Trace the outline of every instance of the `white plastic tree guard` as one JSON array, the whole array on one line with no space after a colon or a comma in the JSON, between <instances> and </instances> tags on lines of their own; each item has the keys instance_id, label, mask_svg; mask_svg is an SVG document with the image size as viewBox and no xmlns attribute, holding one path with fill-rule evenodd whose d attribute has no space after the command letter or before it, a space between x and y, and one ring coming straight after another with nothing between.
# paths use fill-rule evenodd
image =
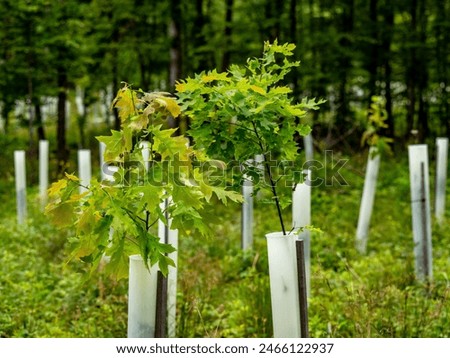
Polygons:
<instances>
[{"instance_id":1,"label":"white plastic tree guard","mask_svg":"<svg viewBox=\"0 0 450 358\"><path fill-rule=\"evenodd\" d=\"M173 339L176 335L176 318L177 274L177 267L169 266L169 269L167 279L167 336ZM172 245L176 250L168 255L174 262L177 266L178 256L178 230L170 229L171 220L166 214L166 218L168 223L167 227L160 219L158 222L158 236L162 242ZM168 206L171 198L165 200L161 205L161 208L165 211Z\"/></svg>"},{"instance_id":2,"label":"white plastic tree guard","mask_svg":"<svg viewBox=\"0 0 450 358\"><path fill-rule=\"evenodd\" d=\"M302 183L298 183L294 188L292 195L292 226L295 232L296 231L307 226L311 225L311 170L307 168L305 181ZM307 291L308 298L310 294L310 230L306 229L302 229L298 235L298 239L304 241L304 254Z\"/></svg>"},{"instance_id":3,"label":"white plastic tree guard","mask_svg":"<svg viewBox=\"0 0 450 358\"><path fill-rule=\"evenodd\" d=\"M253 184L252 180L248 178L244 178L244 182L242 188L243 201L242 205L241 224L241 244L243 251L251 248L253 244L253 209L254 205L253 194Z\"/></svg>"},{"instance_id":4,"label":"white plastic tree guard","mask_svg":"<svg viewBox=\"0 0 450 358\"><path fill-rule=\"evenodd\" d=\"M265 179L265 163L264 165L265 158L263 154L256 154L254 160L255 166L257 169L259 173L259 182L263 182ZM263 193L261 190L259 190L256 195L256 197L258 200L262 199Z\"/></svg>"},{"instance_id":5,"label":"white plastic tree guard","mask_svg":"<svg viewBox=\"0 0 450 358\"><path fill-rule=\"evenodd\" d=\"M18 224L23 224L27 217L27 209L26 186L26 175L25 154L25 150L18 150L14 152L14 158L15 178L16 200L17 216L17 220Z\"/></svg>"},{"instance_id":6,"label":"white plastic tree guard","mask_svg":"<svg viewBox=\"0 0 450 358\"><path fill-rule=\"evenodd\" d=\"M416 277L420 280L432 279L432 251L431 228L429 189L429 179L428 154L427 145L423 144L408 146L409 160L410 182L411 196L412 218L414 244L415 266Z\"/></svg>"},{"instance_id":7,"label":"white plastic tree guard","mask_svg":"<svg viewBox=\"0 0 450 358\"><path fill-rule=\"evenodd\" d=\"M149 163L150 155L149 142L145 141L142 141L140 145L141 147L144 166L145 171L148 172L149 168L150 162Z\"/></svg>"},{"instance_id":8,"label":"white plastic tree guard","mask_svg":"<svg viewBox=\"0 0 450 358\"><path fill-rule=\"evenodd\" d=\"M88 149L82 149L78 150L78 163L80 183L81 185L79 188L80 193L82 193L86 191L86 187L89 187L91 179L91 151Z\"/></svg>"},{"instance_id":9,"label":"white plastic tree guard","mask_svg":"<svg viewBox=\"0 0 450 358\"><path fill-rule=\"evenodd\" d=\"M295 242L298 236L294 234L283 235L282 231L274 233L266 234L268 254L271 300L273 326L274 338L301 338L301 333L298 280Z\"/></svg>"},{"instance_id":10,"label":"white plastic tree guard","mask_svg":"<svg viewBox=\"0 0 450 358\"><path fill-rule=\"evenodd\" d=\"M43 209L47 203L47 192L49 184L49 144L48 140L40 140L39 143L39 194L41 209Z\"/></svg>"},{"instance_id":11,"label":"white plastic tree guard","mask_svg":"<svg viewBox=\"0 0 450 358\"><path fill-rule=\"evenodd\" d=\"M99 142L99 157L100 175L101 181L107 179L108 173L106 173L107 169L105 166L104 155L106 147L106 144L102 142Z\"/></svg>"},{"instance_id":12,"label":"white plastic tree guard","mask_svg":"<svg viewBox=\"0 0 450 358\"><path fill-rule=\"evenodd\" d=\"M81 116L83 115L84 111L84 105L83 101L85 92L84 89L79 86L76 86L76 91L75 102L77 110L78 115Z\"/></svg>"},{"instance_id":13,"label":"white plastic tree guard","mask_svg":"<svg viewBox=\"0 0 450 358\"><path fill-rule=\"evenodd\" d=\"M436 176L435 199L435 215L438 223L442 223L444 218L445 208L446 185L447 177L448 150L448 138L436 138L436 147L437 151L436 156Z\"/></svg>"},{"instance_id":14,"label":"white plastic tree guard","mask_svg":"<svg viewBox=\"0 0 450 358\"><path fill-rule=\"evenodd\" d=\"M305 152L305 158L307 162L312 161L313 159L313 138L311 133L303 137L304 148Z\"/></svg>"},{"instance_id":15,"label":"white plastic tree guard","mask_svg":"<svg viewBox=\"0 0 450 358\"><path fill-rule=\"evenodd\" d=\"M150 271L146 268L140 255L132 255L129 259L130 266L129 269L128 308L128 330L127 334L128 338L154 338L156 327L156 308L157 284L158 270L156 265L151 267Z\"/></svg>"},{"instance_id":16,"label":"white plastic tree guard","mask_svg":"<svg viewBox=\"0 0 450 358\"><path fill-rule=\"evenodd\" d=\"M380 155L376 152L376 148L371 147L369 151L368 162L366 170L363 192L360 208L356 234L356 247L360 253L366 253L370 219L372 214L375 195L377 178L380 164Z\"/></svg>"}]
</instances>

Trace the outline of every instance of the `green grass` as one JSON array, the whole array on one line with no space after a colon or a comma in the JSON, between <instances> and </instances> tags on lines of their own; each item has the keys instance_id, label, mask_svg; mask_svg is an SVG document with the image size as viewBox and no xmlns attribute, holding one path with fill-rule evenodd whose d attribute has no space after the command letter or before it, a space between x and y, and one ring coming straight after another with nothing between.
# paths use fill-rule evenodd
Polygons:
<instances>
[{"instance_id":1,"label":"green grass","mask_svg":"<svg viewBox=\"0 0 450 358\"><path fill-rule=\"evenodd\" d=\"M433 240L434 280L428 284L415 281L407 159L404 154L394 158L383 158L380 172L371 224L367 255L361 255L355 249L355 232L364 177L365 153L351 157L341 173L348 186L324 185L312 189L312 224L323 230L323 234L313 233L311 247L312 265L311 298L309 302L309 324L312 337L450 337L450 233L450 187L448 188L446 220L440 227L433 221ZM67 263L66 232L51 226L38 208L35 188L29 189L29 219L26 227L16 227L14 188L11 169L6 167L2 169L0 192L0 337L125 337L127 320L127 281L112 281L101 270L89 280L84 278L85 265L75 262ZM177 337L270 337L272 333L266 245L264 234L280 230L275 211L271 206L255 204L255 235L254 248L246 252L240 250L240 208L236 205L213 207L221 221L214 228L217 234L214 240L180 237L177 318ZM330 173L322 170L316 174L325 177ZM335 158L346 158L344 154L335 154ZM284 215L291 220L288 207Z\"/></svg>"}]
</instances>

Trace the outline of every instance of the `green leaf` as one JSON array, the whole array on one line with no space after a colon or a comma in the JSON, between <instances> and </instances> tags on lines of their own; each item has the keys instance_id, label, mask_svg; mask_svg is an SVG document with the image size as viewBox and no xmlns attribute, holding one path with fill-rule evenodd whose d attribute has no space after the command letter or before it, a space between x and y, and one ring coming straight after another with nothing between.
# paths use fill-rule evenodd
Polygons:
<instances>
[{"instance_id":1,"label":"green leaf","mask_svg":"<svg viewBox=\"0 0 450 358\"><path fill-rule=\"evenodd\" d=\"M176 159L183 161L183 160L187 161L192 151L188 147L188 139L184 137L178 136L173 136L176 130L177 129L170 129L160 130L159 128L155 128L152 132L154 142L153 146L154 150L160 153L162 161L169 159Z\"/></svg>"},{"instance_id":2,"label":"green leaf","mask_svg":"<svg viewBox=\"0 0 450 358\"><path fill-rule=\"evenodd\" d=\"M111 255L110 261L107 266L108 271L118 280L128 277L129 271L129 260L130 252L126 248L126 242L122 234L119 239L114 241L114 245L108 251Z\"/></svg>"},{"instance_id":3,"label":"green leaf","mask_svg":"<svg viewBox=\"0 0 450 358\"><path fill-rule=\"evenodd\" d=\"M220 200L225 204L227 204L227 199L229 199L235 202L240 202L244 201L242 195L233 191L229 191L224 189L220 187L211 187L214 193L218 198Z\"/></svg>"},{"instance_id":4,"label":"green leaf","mask_svg":"<svg viewBox=\"0 0 450 358\"><path fill-rule=\"evenodd\" d=\"M123 158L123 153L131 151L132 145L132 138L131 131L123 132L111 130L112 136L97 136L96 139L106 145L104 156L104 161L115 161Z\"/></svg>"},{"instance_id":5,"label":"green leaf","mask_svg":"<svg viewBox=\"0 0 450 358\"><path fill-rule=\"evenodd\" d=\"M47 207L46 211L46 215L48 215L50 219L53 224L59 227L68 227L73 225L75 216L74 209L74 205L69 203L64 202L58 205L54 205L50 204Z\"/></svg>"}]
</instances>

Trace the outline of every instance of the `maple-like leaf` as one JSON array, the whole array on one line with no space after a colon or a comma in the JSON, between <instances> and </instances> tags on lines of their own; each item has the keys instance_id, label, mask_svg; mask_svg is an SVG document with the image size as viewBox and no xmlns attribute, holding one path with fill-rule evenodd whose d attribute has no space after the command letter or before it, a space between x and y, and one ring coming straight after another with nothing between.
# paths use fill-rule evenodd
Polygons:
<instances>
[{"instance_id":1,"label":"maple-like leaf","mask_svg":"<svg viewBox=\"0 0 450 358\"><path fill-rule=\"evenodd\" d=\"M174 159L176 156L178 160L186 160L186 162L193 151L188 147L188 139L184 137L180 136L173 136L176 130L175 128L170 129L160 130L160 127L152 131L154 142L153 149L161 154L161 160Z\"/></svg>"},{"instance_id":2,"label":"maple-like leaf","mask_svg":"<svg viewBox=\"0 0 450 358\"><path fill-rule=\"evenodd\" d=\"M53 224L59 227L69 227L73 225L75 216L74 209L74 204L64 202L59 204L54 205L50 204L46 206L46 214L50 219Z\"/></svg>"},{"instance_id":3,"label":"maple-like leaf","mask_svg":"<svg viewBox=\"0 0 450 358\"><path fill-rule=\"evenodd\" d=\"M128 120L130 116L136 113L135 100L135 96L132 90L127 85L123 85L125 86L119 90L115 99L112 104L112 107L118 108L119 116L121 119L123 123Z\"/></svg>"},{"instance_id":4,"label":"maple-like leaf","mask_svg":"<svg viewBox=\"0 0 450 358\"><path fill-rule=\"evenodd\" d=\"M125 137L124 132L113 130L111 130L111 136L97 136L96 139L106 145L106 148L104 154L104 161L115 161L119 159L123 153L131 151L132 147L131 132L129 132Z\"/></svg>"},{"instance_id":5,"label":"maple-like leaf","mask_svg":"<svg viewBox=\"0 0 450 358\"><path fill-rule=\"evenodd\" d=\"M52 183L48 190L48 195L51 197L58 196L63 189L67 187L67 179L60 179L59 181Z\"/></svg>"},{"instance_id":6,"label":"maple-like leaf","mask_svg":"<svg viewBox=\"0 0 450 358\"><path fill-rule=\"evenodd\" d=\"M175 99L168 97L162 96L157 98L154 100L168 110L168 112L175 118L179 116L181 112L181 108L175 100Z\"/></svg>"}]
</instances>

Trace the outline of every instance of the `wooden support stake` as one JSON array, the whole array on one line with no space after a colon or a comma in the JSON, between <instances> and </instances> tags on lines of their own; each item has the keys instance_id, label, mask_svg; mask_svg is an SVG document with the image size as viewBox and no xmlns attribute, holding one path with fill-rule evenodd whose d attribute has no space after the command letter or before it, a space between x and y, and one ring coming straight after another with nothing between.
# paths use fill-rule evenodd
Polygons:
<instances>
[{"instance_id":1,"label":"wooden support stake","mask_svg":"<svg viewBox=\"0 0 450 358\"><path fill-rule=\"evenodd\" d=\"M155 338L166 338L167 318L167 278L158 270L157 288L156 307L155 332Z\"/></svg>"},{"instance_id":2,"label":"wooden support stake","mask_svg":"<svg viewBox=\"0 0 450 358\"><path fill-rule=\"evenodd\" d=\"M298 280L299 300L300 322L300 326L301 338L309 338L308 317L307 292L306 282L306 278L304 252L304 245L303 240L296 240L296 246L297 270Z\"/></svg>"}]
</instances>

